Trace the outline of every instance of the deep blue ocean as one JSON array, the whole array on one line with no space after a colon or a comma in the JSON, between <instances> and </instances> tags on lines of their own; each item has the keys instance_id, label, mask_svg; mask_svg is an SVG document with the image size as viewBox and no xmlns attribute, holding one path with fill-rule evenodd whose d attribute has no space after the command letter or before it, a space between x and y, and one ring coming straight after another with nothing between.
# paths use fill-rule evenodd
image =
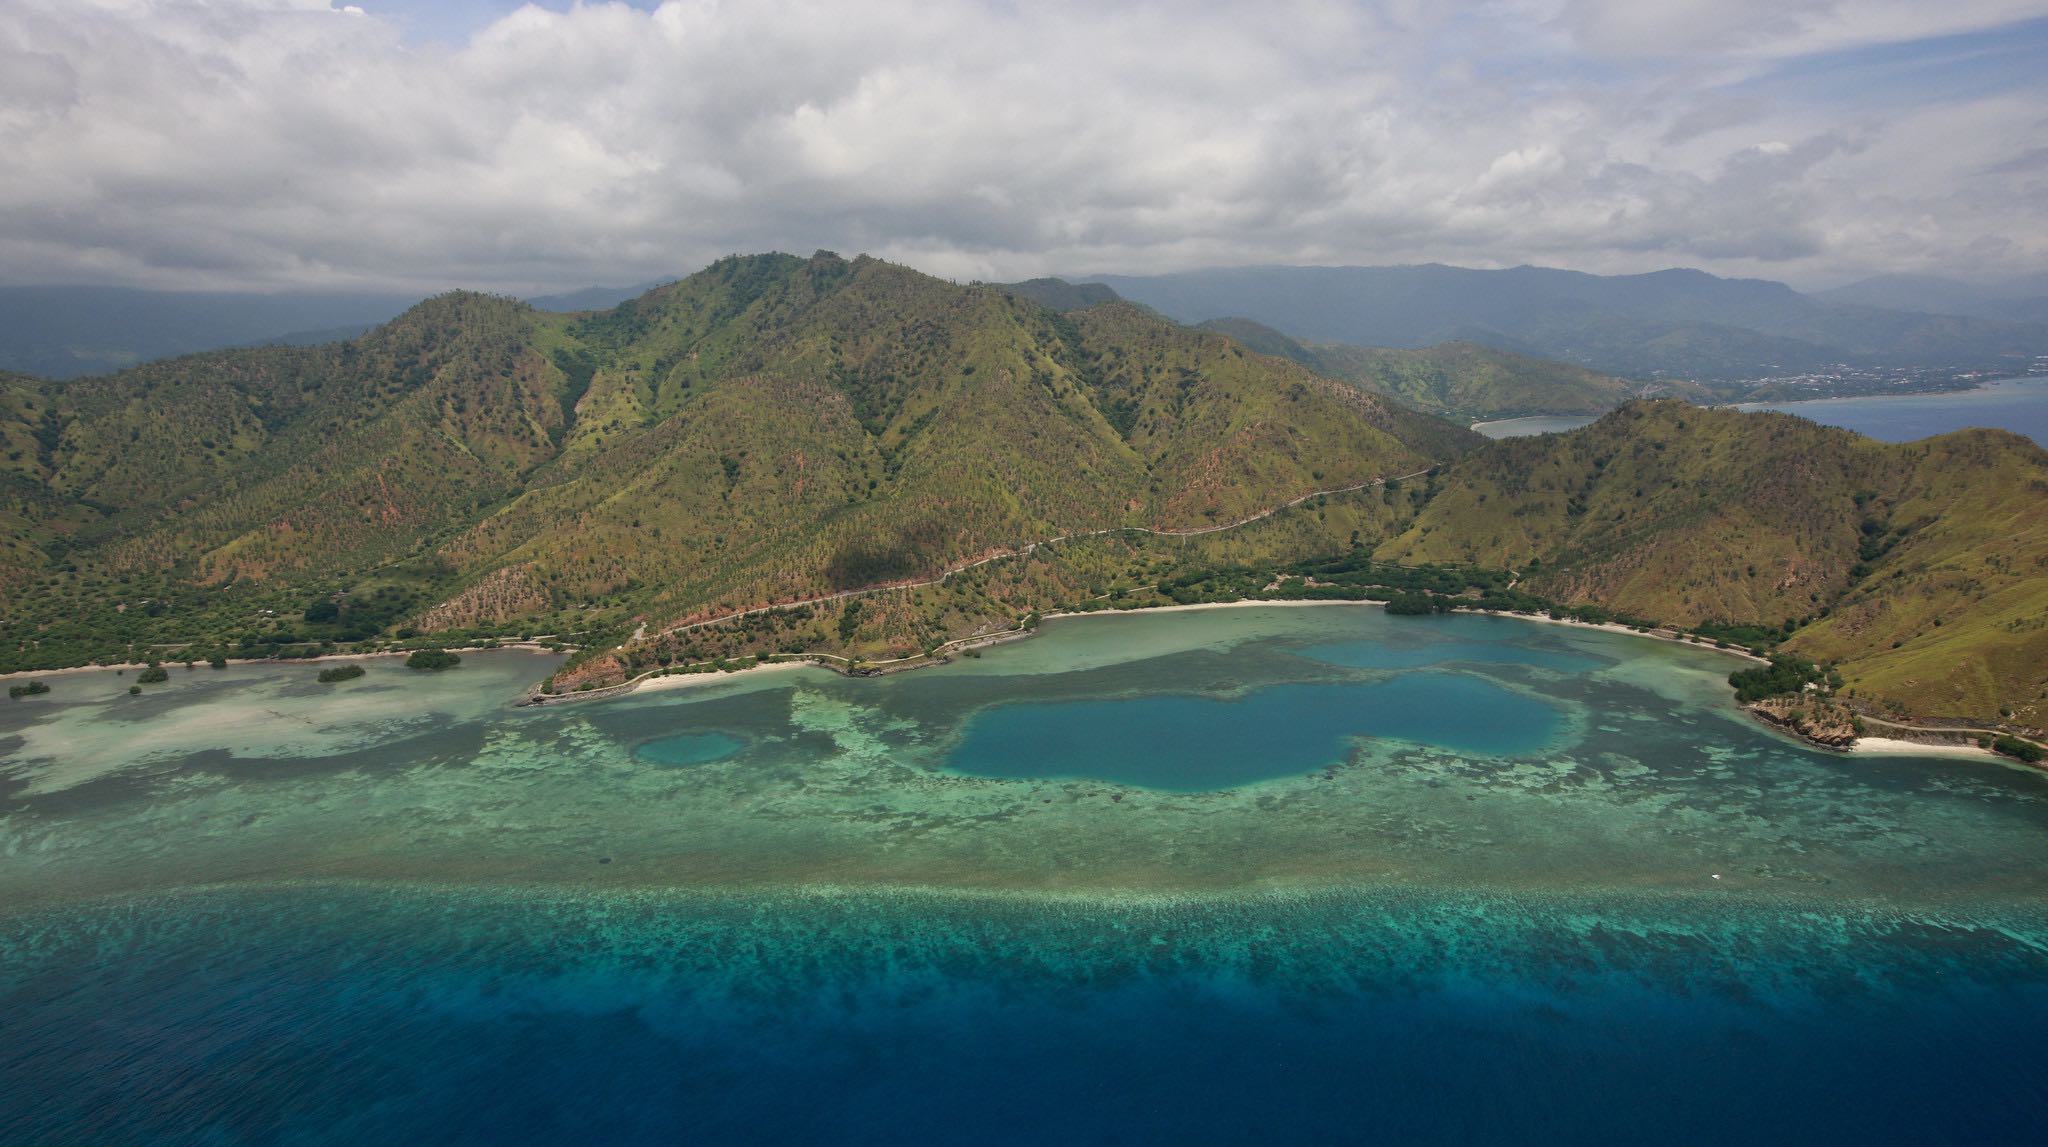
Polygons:
<instances>
[{"instance_id":1,"label":"deep blue ocean","mask_svg":"<svg viewBox=\"0 0 2048 1147\"><path fill-rule=\"evenodd\" d=\"M2048 1106L2048 783L1987 761L1827 756L1785 741L1727 712L1724 655L1625 635L1484 617L1396 618L1359 606L1051 620L1039 638L931 672L864 681L799 670L555 710L508 710L497 699L535 675L535 658L483 653L426 682L380 661L346 693L257 666L179 677L137 706L112 674L58 678L51 695L0 710L0 1145L890 1143L2038 1144Z\"/></svg>"},{"instance_id":2,"label":"deep blue ocean","mask_svg":"<svg viewBox=\"0 0 2048 1147\"><path fill-rule=\"evenodd\" d=\"M502 896L306 886L77 909L27 925L62 935L1 985L0 1137L10 1143L360 1143L995 1142L2038 1143L2048 1100L2048 966L2041 951L1982 922L1822 916L1797 922L1683 903L1579 905L1425 893L1085 904L822 893L794 897Z\"/></svg>"}]
</instances>

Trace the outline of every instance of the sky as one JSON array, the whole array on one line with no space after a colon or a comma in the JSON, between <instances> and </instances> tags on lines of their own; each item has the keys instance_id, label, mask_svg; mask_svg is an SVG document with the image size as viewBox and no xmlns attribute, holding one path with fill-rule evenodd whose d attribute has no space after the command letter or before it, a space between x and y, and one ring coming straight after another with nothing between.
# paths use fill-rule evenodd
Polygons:
<instances>
[{"instance_id":1,"label":"sky","mask_svg":"<svg viewBox=\"0 0 2048 1147\"><path fill-rule=\"evenodd\" d=\"M178 289L484 289L526 293L677 276L730 252L866 252L960 280L1259 264L1530 263L1614 274L1680 265L1819 288L1899 271L1995 280L2048 268L2048 0L1572 0L1120 3L1115 0L698 0L527 4L484 0L0 0L0 282L109 284Z\"/></svg>"}]
</instances>

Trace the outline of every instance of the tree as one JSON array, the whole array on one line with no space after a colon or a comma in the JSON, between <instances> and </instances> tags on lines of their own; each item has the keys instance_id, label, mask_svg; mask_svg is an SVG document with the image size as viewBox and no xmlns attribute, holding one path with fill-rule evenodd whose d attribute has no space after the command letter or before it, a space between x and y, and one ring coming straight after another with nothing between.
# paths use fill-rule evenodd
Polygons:
<instances>
[{"instance_id":1,"label":"tree","mask_svg":"<svg viewBox=\"0 0 2048 1147\"><path fill-rule=\"evenodd\" d=\"M416 670L439 671L455 667L461 663L459 655L440 649L420 649L411 654L406 663L407 668Z\"/></svg>"}]
</instances>

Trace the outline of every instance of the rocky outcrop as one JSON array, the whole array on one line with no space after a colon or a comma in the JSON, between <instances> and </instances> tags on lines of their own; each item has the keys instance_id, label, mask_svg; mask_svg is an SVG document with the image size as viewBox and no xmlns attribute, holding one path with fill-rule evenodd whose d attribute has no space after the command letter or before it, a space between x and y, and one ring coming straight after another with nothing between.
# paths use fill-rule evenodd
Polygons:
<instances>
[{"instance_id":1,"label":"rocky outcrop","mask_svg":"<svg viewBox=\"0 0 2048 1147\"><path fill-rule=\"evenodd\" d=\"M1812 694L1764 698L1748 705L1747 710L1759 718L1819 746L1840 749L1852 748L1859 735L1859 722L1850 710L1833 700Z\"/></svg>"},{"instance_id":2,"label":"rocky outcrop","mask_svg":"<svg viewBox=\"0 0 2048 1147\"><path fill-rule=\"evenodd\" d=\"M563 669L550 679L553 692L559 694L576 692L586 687L603 688L623 683L627 676L625 663L614 654L606 653Z\"/></svg>"}]
</instances>

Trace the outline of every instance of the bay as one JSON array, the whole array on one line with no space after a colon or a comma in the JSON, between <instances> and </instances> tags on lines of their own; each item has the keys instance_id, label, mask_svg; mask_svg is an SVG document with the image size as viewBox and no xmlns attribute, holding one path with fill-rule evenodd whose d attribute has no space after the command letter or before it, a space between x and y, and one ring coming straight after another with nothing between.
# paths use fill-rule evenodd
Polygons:
<instances>
[{"instance_id":1,"label":"bay","mask_svg":"<svg viewBox=\"0 0 2048 1147\"><path fill-rule=\"evenodd\" d=\"M1329 604L1052 619L1034 639L921 673L857 680L809 670L687 680L683 688L537 710L506 705L551 659L482 653L431 679L374 662L358 696L299 684L294 670L194 671L139 699L111 674L75 674L0 712L0 1136L8 1143L745 1142L1476 1141L2033 1142L2048 1041L2048 789L2039 773L1979 761L1825 755L1781 739L1732 710L1723 654L1629 635L1486 616L1392 617L1373 607Z\"/></svg>"}]
</instances>

